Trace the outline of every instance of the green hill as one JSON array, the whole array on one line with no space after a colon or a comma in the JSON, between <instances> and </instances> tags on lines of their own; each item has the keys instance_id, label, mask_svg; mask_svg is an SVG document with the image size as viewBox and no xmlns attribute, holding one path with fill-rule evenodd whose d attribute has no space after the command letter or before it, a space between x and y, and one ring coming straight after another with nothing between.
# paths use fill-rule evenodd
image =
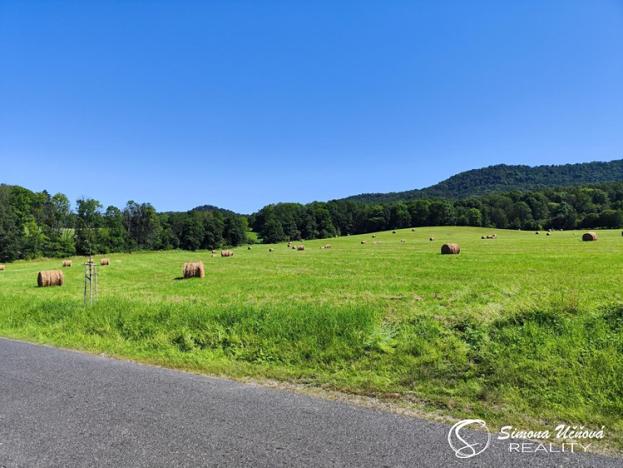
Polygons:
<instances>
[{"instance_id":1,"label":"green hill","mask_svg":"<svg viewBox=\"0 0 623 468\"><path fill-rule=\"evenodd\" d=\"M597 162L557 165L545 165L533 167L522 165L509 165L501 164L462 172L427 188L400 192L362 194L345 198L349 200L367 202L384 202L422 198L448 198L452 199L483 195L488 193L518 190L522 191L546 188L586 184L623 181L623 159L606 162Z\"/></svg>"}]
</instances>

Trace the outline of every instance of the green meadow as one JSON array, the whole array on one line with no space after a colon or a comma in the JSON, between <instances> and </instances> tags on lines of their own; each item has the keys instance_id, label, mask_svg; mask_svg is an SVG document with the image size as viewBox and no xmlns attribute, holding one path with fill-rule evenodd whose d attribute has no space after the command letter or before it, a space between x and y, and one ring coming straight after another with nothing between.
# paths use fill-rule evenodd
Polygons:
<instances>
[{"instance_id":1,"label":"green meadow","mask_svg":"<svg viewBox=\"0 0 623 468\"><path fill-rule=\"evenodd\" d=\"M0 335L127 358L160 365L234 377L267 378L381 398L436 415L480 417L491 423L534 429L564 422L604 429L606 446L623 450L623 238L620 230L598 231L599 241L582 243L580 231L544 233L456 227L435 227L403 230L304 242L305 251L289 250L285 244L242 246L228 259L205 252L174 251L107 255L112 265L99 268L99 300L93 307L82 306L84 258L75 257L71 268L65 268L64 287L36 288L36 275L39 270L61 269L61 260L18 261L0 273ZM203 260L207 273L205 279L180 279L184 261ZM443 242L460 243L461 255L439 255ZM480 236L496 233L498 239L482 240Z\"/></svg>"}]
</instances>

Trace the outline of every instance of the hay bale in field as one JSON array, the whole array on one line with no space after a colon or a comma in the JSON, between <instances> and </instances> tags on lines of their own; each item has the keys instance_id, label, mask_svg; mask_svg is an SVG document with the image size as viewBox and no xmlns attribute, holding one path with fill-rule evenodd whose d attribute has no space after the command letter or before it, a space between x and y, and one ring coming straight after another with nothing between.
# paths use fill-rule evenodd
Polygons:
<instances>
[{"instance_id":1,"label":"hay bale in field","mask_svg":"<svg viewBox=\"0 0 623 468\"><path fill-rule=\"evenodd\" d=\"M37 283L39 287L62 286L64 283L64 275L62 271L56 270L51 270L47 271L39 271L37 278Z\"/></svg>"},{"instance_id":2,"label":"hay bale in field","mask_svg":"<svg viewBox=\"0 0 623 468\"><path fill-rule=\"evenodd\" d=\"M65 267L71 267L72 265L72 261L70 260L64 260L62 266Z\"/></svg>"},{"instance_id":3,"label":"hay bale in field","mask_svg":"<svg viewBox=\"0 0 623 468\"><path fill-rule=\"evenodd\" d=\"M221 253L221 257L230 257L234 255L234 252L230 250L222 250Z\"/></svg>"},{"instance_id":4,"label":"hay bale in field","mask_svg":"<svg viewBox=\"0 0 623 468\"><path fill-rule=\"evenodd\" d=\"M211 250L211 254L215 255L216 254L216 250Z\"/></svg>"},{"instance_id":5,"label":"hay bale in field","mask_svg":"<svg viewBox=\"0 0 623 468\"><path fill-rule=\"evenodd\" d=\"M538 235L540 234L539 231L536 231L535 234Z\"/></svg>"},{"instance_id":6,"label":"hay bale in field","mask_svg":"<svg viewBox=\"0 0 623 468\"><path fill-rule=\"evenodd\" d=\"M367 241L363 240L361 241L361 245L363 245L367 243L365 242Z\"/></svg>"},{"instance_id":7,"label":"hay bale in field","mask_svg":"<svg viewBox=\"0 0 623 468\"><path fill-rule=\"evenodd\" d=\"M246 249L251 250L252 249L251 246L247 246L249 247Z\"/></svg>"},{"instance_id":8,"label":"hay bale in field","mask_svg":"<svg viewBox=\"0 0 623 468\"><path fill-rule=\"evenodd\" d=\"M100 261L100 265L103 266L109 266L110 264L110 260L107 258L102 258Z\"/></svg>"},{"instance_id":9,"label":"hay bale in field","mask_svg":"<svg viewBox=\"0 0 623 468\"><path fill-rule=\"evenodd\" d=\"M396 234L396 231L394 230L393 229L392 234Z\"/></svg>"},{"instance_id":10,"label":"hay bale in field","mask_svg":"<svg viewBox=\"0 0 623 468\"><path fill-rule=\"evenodd\" d=\"M273 248L269 248L268 250L269 252L273 252Z\"/></svg>"},{"instance_id":11,"label":"hay bale in field","mask_svg":"<svg viewBox=\"0 0 623 468\"><path fill-rule=\"evenodd\" d=\"M297 251L303 251L305 250L305 246L303 245L297 245L296 248Z\"/></svg>"},{"instance_id":12,"label":"hay bale in field","mask_svg":"<svg viewBox=\"0 0 623 468\"><path fill-rule=\"evenodd\" d=\"M547 231L546 236L550 236L551 234L552 233L548 232Z\"/></svg>"},{"instance_id":13,"label":"hay bale in field","mask_svg":"<svg viewBox=\"0 0 623 468\"><path fill-rule=\"evenodd\" d=\"M203 262L199 261L200 262L188 262L184 263L183 270L183 278L194 278L196 277L201 278L205 278L205 268Z\"/></svg>"},{"instance_id":14,"label":"hay bale in field","mask_svg":"<svg viewBox=\"0 0 623 468\"><path fill-rule=\"evenodd\" d=\"M411 228L411 231L414 232L415 232L415 228Z\"/></svg>"},{"instance_id":15,"label":"hay bale in field","mask_svg":"<svg viewBox=\"0 0 623 468\"><path fill-rule=\"evenodd\" d=\"M598 240L598 237L596 232L587 232L583 234L582 239L584 241L594 241Z\"/></svg>"},{"instance_id":16,"label":"hay bale in field","mask_svg":"<svg viewBox=\"0 0 623 468\"><path fill-rule=\"evenodd\" d=\"M483 235L482 237L481 235L481 239L483 240L487 238Z\"/></svg>"},{"instance_id":17,"label":"hay bale in field","mask_svg":"<svg viewBox=\"0 0 623 468\"><path fill-rule=\"evenodd\" d=\"M443 244L441 248L441 254L446 255L459 254L460 252L460 247L458 244L454 243L446 243L448 244Z\"/></svg>"},{"instance_id":18,"label":"hay bale in field","mask_svg":"<svg viewBox=\"0 0 623 468\"><path fill-rule=\"evenodd\" d=\"M435 238L431 237L430 236L429 241L434 241L434 239Z\"/></svg>"},{"instance_id":19,"label":"hay bale in field","mask_svg":"<svg viewBox=\"0 0 623 468\"><path fill-rule=\"evenodd\" d=\"M4 264L0 264L0 271L4 271L6 267L5 266Z\"/></svg>"},{"instance_id":20,"label":"hay bale in field","mask_svg":"<svg viewBox=\"0 0 623 468\"><path fill-rule=\"evenodd\" d=\"M375 238L376 238L376 235L374 234L370 237Z\"/></svg>"}]
</instances>

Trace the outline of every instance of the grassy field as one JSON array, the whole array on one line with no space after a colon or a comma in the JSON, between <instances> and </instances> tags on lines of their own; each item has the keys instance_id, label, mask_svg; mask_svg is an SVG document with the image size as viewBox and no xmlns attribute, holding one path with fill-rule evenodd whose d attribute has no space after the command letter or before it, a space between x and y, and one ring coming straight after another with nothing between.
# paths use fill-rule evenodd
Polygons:
<instances>
[{"instance_id":1,"label":"grassy field","mask_svg":"<svg viewBox=\"0 0 623 468\"><path fill-rule=\"evenodd\" d=\"M527 429L550 428L561 421L604 429L608 446L623 450L623 238L620 231L600 231L598 242L580 242L580 232L541 233L448 227L439 227L364 235L305 242L305 251L295 251L281 245L237 248L234 258L212 257L209 252L164 252L109 255L111 266L100 268L100 299L95 307L82 307L82 258L74 258L74 267L65 269L66 283L62 288L36 288L36 271L60 268L61 260L16 262L0 273L0 335L126 357L167 366L238 377L264 377L386 398L432 412L457 417L482 417L492 424L510 424ZM206 279L179 280L183 261L202 260L206 266ZM460 256L440 256L442 242L458 242L462 249ZM496 240L481 240L481 235L497 233ZM332 249L319 248L329 242Z\"/></svg>"}]
</instances>

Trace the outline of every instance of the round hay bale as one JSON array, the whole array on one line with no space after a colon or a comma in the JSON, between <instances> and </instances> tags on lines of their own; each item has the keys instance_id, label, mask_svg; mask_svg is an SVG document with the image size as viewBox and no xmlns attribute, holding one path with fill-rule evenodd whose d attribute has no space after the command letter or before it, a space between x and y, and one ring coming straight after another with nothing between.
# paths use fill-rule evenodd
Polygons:
<instances>
[{"instance_id":1,"label":"round hay bale","mask_svg":"<svg viewBox=\"0 0 623 468\"><path fill-rule=\"evenodd\" d=\"M5 266L4 264L0 264L0 271L4 271L6 267Z\"/></svg>"},{"instance_id":2,"label":"round hay bale","mask_svg":"<svg viewBox=\"0 0 623 468\"><path fill-rule=\"evenodd\" d=\"M415 228L411 228L411 231L414 232L415 232Z\"/></svg>"},{"instance_id":3,"label":"round hay bale","mask_svg":"<svg viewBox=\"0 0 623 468\"><path fill-rule=\"evenodd\" d=\"M296 248L297 251L303 251L305 250L305 246L303 245L297 245Z\"/></svg>"},{"instance_id":4,"label":"round hay bale","mask_svg":"<svg viewBox=\"0 0 623 468\"><path fill-rule=\"evenodd\" d=\"M374 234L370 237L375 238L376 238L376 235Z\"/></svg>"},{"instance_id":5,"label":"round hay bale","mask_svg":"<svg viewBox=\"0 0 623 468\"><path fill-rule=\"evenodd\" d=\"M107 258L102 258L100 261L100 265L103 266L109 266L110 264L110 260Z\"/></svg>"},{"instance_id":6,"label":"round hay bale","mask_svg":"<svg viewBox=\"0 0 623 468\"><path fill-rule=\"evenodd\" d=\"M546 236L550 236L551 234L552 233L548 232L547 231Z\"/></svg>"},{"instance_id":7,"label":"round hay bale","mask_svg":"<svg viewBox=\"0 0 623 468\"><path fill-rule=\"evenodd\" d=\"M460 247L458 244L454 243L446 243L448 244L443 244L441 248L441 254L446 255L455 255L460 253Z\"/></svg>"},{"instance_id":8,"label":"round hay bale","mask_svg":"<svg viewBox=\"0 0 623 468\"><path fill-rule=\"evenodd\" d=\"M585 232L582 237L582 241L594 241L598 240L598 236L596 232Z\"/></svg>"},{"instance_id":9,"label":"round hay bale","mask_svg":"<svg viewBox=\"0 0 623 468\"><path fill-rule=\"evenodd\" d=\"M234 252L230 250L222 250L221 253L221 257L230 257L234 255Z\"/></svg>"},{"instance_id":10,"label":"round hay bale","mask_svg":"<svg viewBox=\"0 0 623 468\"><path fill-rule=\"evenodd\" d=\"M251 250L252 249L251 246L247 246L249 247L246 249Z\"/></svg>"},{"instance_id":11,"label":"round hay bale","mask_svg":"<svg viewBox=\"0 0 623 468\"><path fill-rule=\"evenodd\" d=\"M216 250L211 250L211 254L214 254L212 255L216 254Z\"/></svg>"},{"instance_id":12,"label":"round hay bale","mask_svg":"<svg viewBox=\"0 0 623 468\"><path fill-rule=\"evenodd\" d=\"M481 239L483 240L487 238L483 235L482 237L481 235Z\"/></svg>"},{"instance_id":13,"label":"round hay bale","mask_svg":"<svg viewBox=\"0 0 623 468\"><path fill-rule=\"evenodd\" d=\"M396 234L396 231L394 230L393 229L392 234Z\"/></svg>"},{"instance_id":14,"label":"round hay bale","mask_svg":"<svg viewBox=\"0 0 623 468\"><path fill-rule=\"evenodd\" d=\"M367 243L365 242L367 241L363 240L361 241L361 245L363 245Z\"/></svg>"},{"instance_id":15,"label":"round hay bale","mask_svg":"<svg viewBox=\"0 0 623 468\"><path fill-rule=\"evenodd\" d=\"M435 238L431 237L430 236L429 241L434 241L434 239Z\"/></svg>"},{"instance_id":16,"label":"round hay bale","mask_svg":"<svg viewBox=\"0 0 623 468\"><path fill-rule=\"evenodd\" d=\"M37 283L39 287L62 286L64 283L64 275L62 271L56 270L51 270L47 271L39 271L37 278Z\"/></svg>"},{"instance_id":17,"label":"round hay bale","mask_svg":"<svg viewBox=\"0 0 623 468\"><path fill-rule=\"evenodd\" d=\"M540 234L539 231L536 231L535 234L538 235Z\"/></svg>"},{"instance_id":18,"label":"round hay bale","mask_svg":"<svg viewBox=\"0 0 623 468\"><path fill-rule=\"evenodd\" d=\"M269 252L273 252L273 248L269 248L268 250Z\"/></svg>"},{"instance_id":19,"label":"round hay bale","mask_svg":"<svg viewBox=\"0 0 623 468\"><path fill-rule=\"evenodd\" d=\"M72 265L72 261L70 260L64 260L62 266L65 267L71 267Z\"/></svg>"},{"instance_id":20,"label":"round hay bale","mask_svg":"<svg viewBox=\"0 0 623 468\"><path fill-rule=\"evenodd\" d=\"M205 268L203 262L199 261L197 262L188 262L184 263L183 270L183 276L186 280L186 278L195 278L193 277L204 278L205 276Z\"/></svg>"}]
</instances>

